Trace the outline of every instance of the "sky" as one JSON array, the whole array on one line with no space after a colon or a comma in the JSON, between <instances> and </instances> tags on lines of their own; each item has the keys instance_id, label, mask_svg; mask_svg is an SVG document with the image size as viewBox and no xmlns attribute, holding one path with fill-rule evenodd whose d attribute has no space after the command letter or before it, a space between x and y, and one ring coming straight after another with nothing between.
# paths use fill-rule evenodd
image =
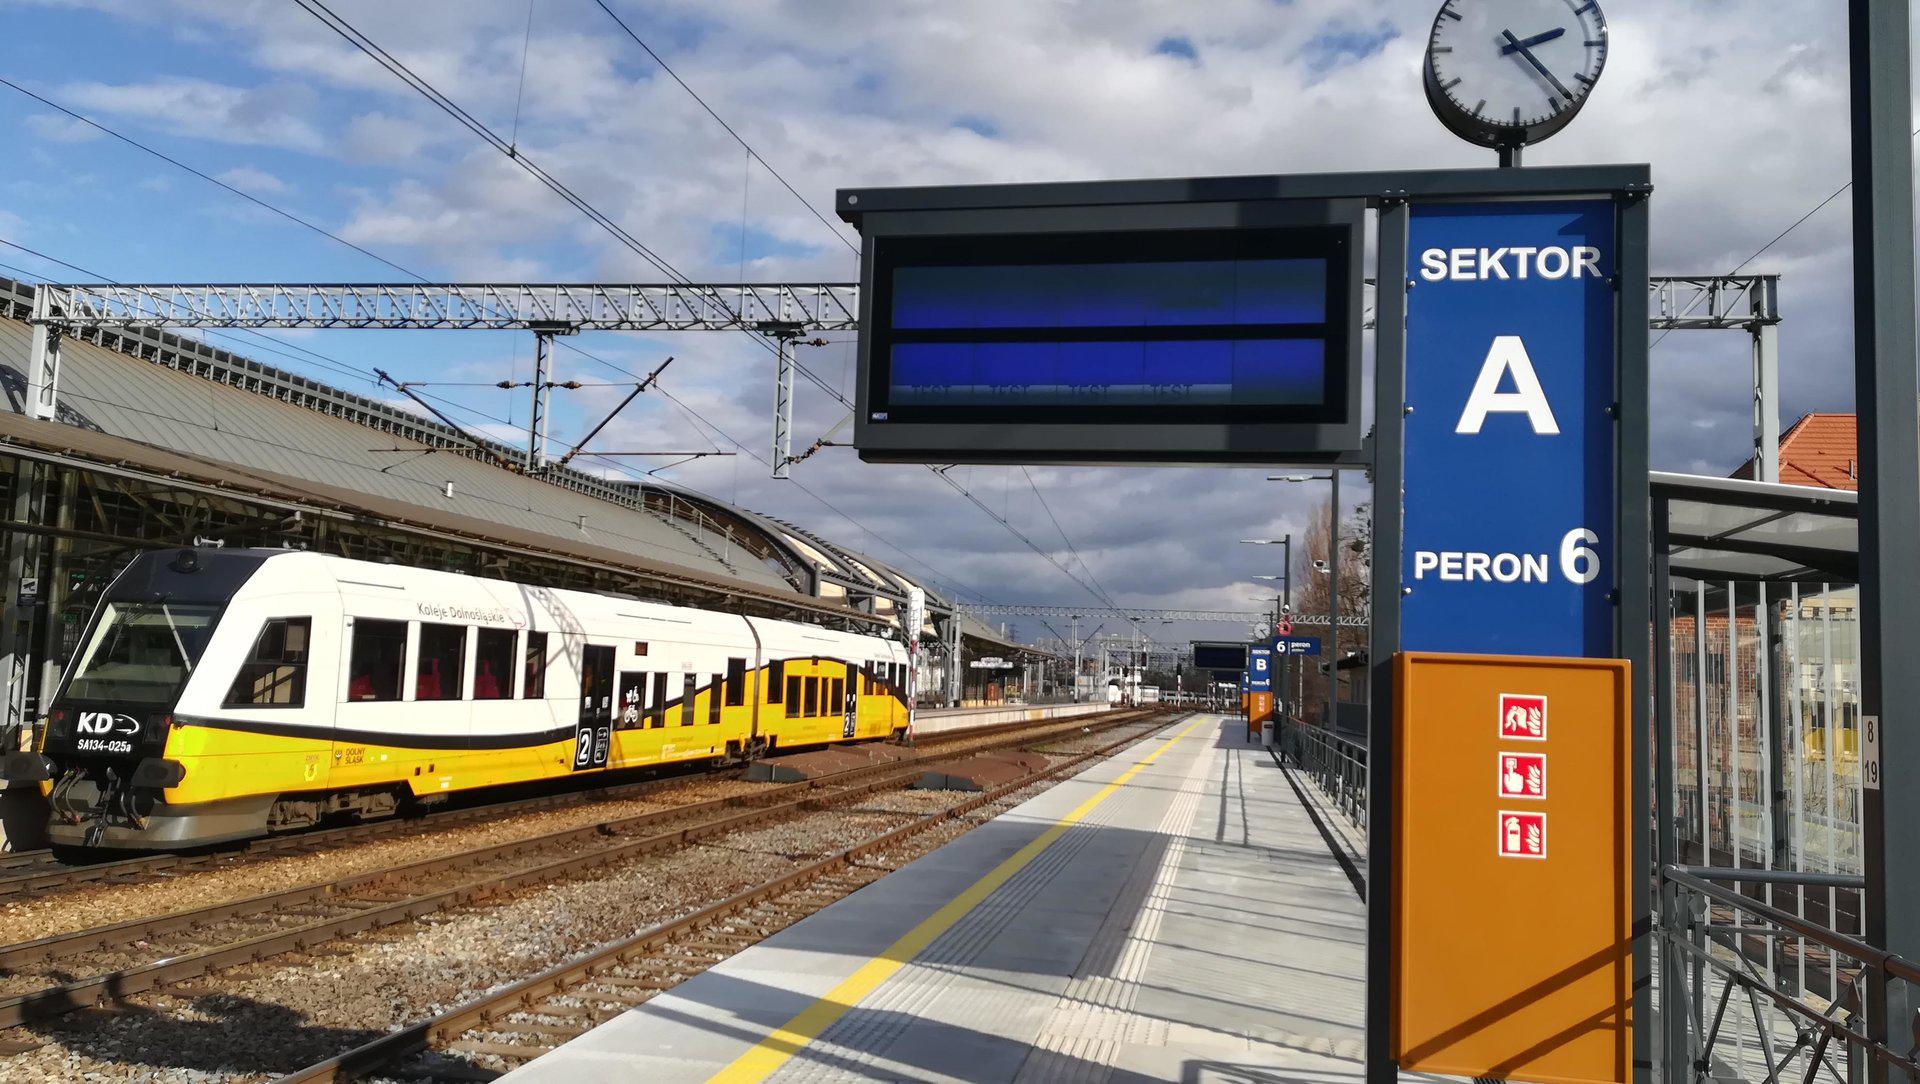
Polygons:
<instances>
[{"instance_id":1,"label":"sky","mask_svg":"<svg viewBox=\"0 0 1920 1084\"><path fill-rule=\"evenodd\" d=\"M853 232L830 213L838 187L1483 166L1492 156L1449 135L1426 107L1419 68L1435 0L1144 0L905 2L605 0L684 87L593 0L329 0L334 11L695 281L854 281ZM319 228L310 229L1 85L0 239L85 269L84 273L0 244L0 275L71 281L406 281L397 268L438 281L660 281L662 274L290 0L0 0L10 32L0 42L1 77ZM1848 200L1840 197L1755 259L1755 253L1848 180L1845 9L1840 0L1608 0L1611 59L1583 114L1563 133L1528 152L1528 164L1652 163L1653 274L1780 273L1783 415L1852 408ZM558 378L611 386L675 357L664 379L595 439L598 450L731 450L664 471L662 478L804 524L969 600L1093 606L1093 593L919 466L862 465L850 449L827 449L794 467L792 482L768 478L774 360L747 334L620 335L582 335L556 354ZM1260 470L956 467L952 476L1080 579L1129 606L1259 609L1276 551L1236 541L1302 532L1325 487L1271 483ZM307 332L218 344L361 393L392 399L368 374L377 365L458 405L457 421L521 444L526 393L460 385L528 377L531 337L509 332ZM1660 338L1651 358L1655 468L1724 475L1744 461L1749 438L1747 337L1736 332L1683 332ZM570 447L625 391L599 385L558 394L553 439ZM796 447L836 430L846 409L802 380L796 407ZM850 394L854 346L847 335L801 353L801 364ZM1176 625L1163 638L1237 635L1245 625ZM1013 619L1017 635L1050 635L1033 619Z\"/></svg>"}]
</instances>

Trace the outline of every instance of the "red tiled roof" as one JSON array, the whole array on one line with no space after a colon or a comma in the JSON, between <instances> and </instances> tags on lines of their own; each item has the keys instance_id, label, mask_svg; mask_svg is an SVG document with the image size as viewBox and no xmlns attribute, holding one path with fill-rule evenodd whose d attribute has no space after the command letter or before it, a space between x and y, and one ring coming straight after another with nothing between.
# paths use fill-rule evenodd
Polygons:
<instances>
[{"instance_id":1,"label":"red tiled roof","mask_svg":"<svg viewBox=\"0 0 1920 1084\"><path fill-rule=\"evenodd\" d=\"M1854 414L1811 413L1802 417L1781 436L1779 481L1788 484L1857 491L1857 420ZM1751 459L1730 476L1750 480L1754 475L1755 462Z\"/></svg>"}]
</instances>

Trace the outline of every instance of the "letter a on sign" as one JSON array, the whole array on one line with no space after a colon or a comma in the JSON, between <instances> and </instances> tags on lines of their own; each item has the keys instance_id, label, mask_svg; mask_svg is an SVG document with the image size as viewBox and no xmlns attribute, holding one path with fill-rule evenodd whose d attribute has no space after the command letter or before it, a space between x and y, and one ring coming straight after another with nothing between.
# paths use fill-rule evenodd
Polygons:
<instances>
[{"instance_id":1,"label":"letter a on sign","mask_svg":"<svg viewBox=\"0 0 1920 1084\"><path fill-rule=\"evenodd\" d=\"M1526 413L1536 435L1558 435L1560 430L1523 342L1519 336L1503 335L1494 339L1455 430L1457 434L1478 435L1488 414L1495 413ZM1499 392L1503 377L1511 373L1515 391Z\"/></svg>"}]
</instances>

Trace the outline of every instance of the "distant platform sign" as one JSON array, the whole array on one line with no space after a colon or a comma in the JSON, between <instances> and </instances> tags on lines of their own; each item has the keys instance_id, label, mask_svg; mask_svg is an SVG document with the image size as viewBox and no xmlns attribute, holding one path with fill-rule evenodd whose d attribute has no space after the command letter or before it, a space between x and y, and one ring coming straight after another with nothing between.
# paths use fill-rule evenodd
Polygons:
<instances>
[{"instance_id":1,"label":"distant platform sign","mask_svg":"<svg viewBox=\"0 0 1920 1084\"><path fill-rule=\"evenodd\" d=\"M1318 462L1359 448L1358 397L1360 203L1346 200L1294 200L1242 205L1200 201L1138 206L1010 207L989 188L842 192L842 206L885 208L853 214L867 240L863 255L860 369L855 444L865 460L944 462Z\"/></svg>"}]
</instances>

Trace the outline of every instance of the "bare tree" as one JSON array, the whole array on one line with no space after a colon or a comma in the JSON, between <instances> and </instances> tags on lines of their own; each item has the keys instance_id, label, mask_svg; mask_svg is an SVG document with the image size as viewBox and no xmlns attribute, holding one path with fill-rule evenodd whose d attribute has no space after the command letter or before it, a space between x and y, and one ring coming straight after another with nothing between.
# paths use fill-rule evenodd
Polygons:
<instances>
[{"instance_id":1,"label":"bare tree","mask_svg":"<svg viewBox=\"0 0 1920 1084\"><path fill-rule=\"evenodd\" d=\"M1372 553L1372 522L1370 505L1361 504L1342 517L1339 541L1339 616L1366 619L1370 613L1370 586ZM1327 564L1331 547L1331 506L1323 504L1312 511L1303 546L1296 550L1293 577L1294 615L1309 619L1327 614L1331 575L1317 570ZM1282 696L1295 704L1294 713L1307 720L1325 725L1328 678L1315 663L1331 665L1336 661L1324 654L1318 659L1295 660L1295 675ZM1348 626L1340 629L1340 655L1348 659L1364 658L1367 647L1367 629ZM1366 684L1364 669L1352 667L1340 673L1342 701L1364 699ZM1323 653L1332 640L1324 626L1307 626L1321 634Z\"/></svg>"}]
</instances>

